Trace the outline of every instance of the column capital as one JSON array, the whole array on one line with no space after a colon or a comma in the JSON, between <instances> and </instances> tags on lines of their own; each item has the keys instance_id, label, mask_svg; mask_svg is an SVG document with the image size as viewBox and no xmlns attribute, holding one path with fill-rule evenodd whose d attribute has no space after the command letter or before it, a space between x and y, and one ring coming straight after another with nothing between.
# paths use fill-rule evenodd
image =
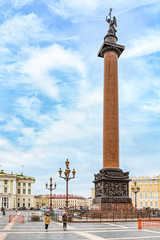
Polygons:
<instances>
[{"instance_id":1,"label":"column capital","mask_svg":"<svg viewBox=\"0 0 160 240\"><path fill-rule=\"evenodd\" d=\"M102 57L103 58L105 53L109 51L114 51L118 56L119 57L125 48L123 45L121 45L117 44L118 39L115 35L111 34L107 34L104 38L104 41L98 53L98 57Z\"/></svg>"},{"instance_id":2,"label":"column capital","mask_svg":"<svg viewBox=\"0 0 160 240\"><path fill-rule=\"evenodd\" d=\"M107 52L111 51L115 52L118 56L119 58L120 56L124 50L126 48L122 45L120 45L118 44L105 41L104 42L101 47L98 53L98 57L100 57L104 58L104 54Z\"/></svg>"}]
</instances>

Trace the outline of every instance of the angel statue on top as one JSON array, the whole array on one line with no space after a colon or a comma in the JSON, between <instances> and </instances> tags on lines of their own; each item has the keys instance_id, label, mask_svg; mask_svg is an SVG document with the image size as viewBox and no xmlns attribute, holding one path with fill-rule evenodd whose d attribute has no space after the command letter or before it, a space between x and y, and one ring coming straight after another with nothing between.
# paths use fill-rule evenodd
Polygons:
<instances>
[{"instance_id":1,"label":"angel statue on top","mask_svg":"<svg viewBox=\"0 0 160 240\"><path fill-rule=\"evenodd\" d=\"M111 16L112 8L110 8L110 12L109 13L107 17L106 15L106 20L109 24L109 27L108 34L113 34L114 36L117 31L115 27L117 27L116 17L114 16L113 15L113 20L111 20Z\"/></svg>"}]
</instances>

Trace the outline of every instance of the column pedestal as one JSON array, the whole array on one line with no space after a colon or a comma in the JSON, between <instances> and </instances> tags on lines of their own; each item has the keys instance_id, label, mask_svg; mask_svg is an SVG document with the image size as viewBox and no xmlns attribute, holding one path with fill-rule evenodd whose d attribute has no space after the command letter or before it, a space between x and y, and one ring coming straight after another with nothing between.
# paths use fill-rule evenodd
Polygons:
<instances>
[{"instance_id":1,"label":"column pedestal","mask_svg":"<svg viewBox=\"0 0 160 240\"><path fill-rule=\"evenodd\" d=\"M116 168L102 168L99 173L95 175L94 184L95 182L95 198L93 201L93 203L131 203L131 198L127 197L129 196L128 182L129 184L129 172L124 172L120 169Z\"/></svg>"},{"instance_id":2,"label":"column pedestal","mask_svg":"<svg viewBox=\"0 0 160 240\"><path fill-rule=\"evenodd\" d=\"M99 211L104 211L119 212L126 211L128 212L133 211L133 207L131 198L129 196L129 187L128 189L129 183L129 172L123 172L121 169L117 168L102 168L98 174L95 174L95 178L93 182L95 183L95 198L93 199L92 210Z\"/></svg>"}]
</instances>

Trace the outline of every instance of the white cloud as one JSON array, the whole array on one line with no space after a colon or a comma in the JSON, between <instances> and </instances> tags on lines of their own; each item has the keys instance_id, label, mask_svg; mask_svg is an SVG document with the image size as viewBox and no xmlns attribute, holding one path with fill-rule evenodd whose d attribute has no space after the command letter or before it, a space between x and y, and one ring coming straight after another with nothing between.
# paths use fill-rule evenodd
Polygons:
<instances>
[{"instance_id":1,"label":"white cloud","mask_svg":"<svg viewBox=\"0 0 160 240\"><path fill-rule=\"evenodd\" d=\"M82 77L86 77L86 71L85 66L82 55L70 49L66 49L58 44L54 44L50 46L41 48L42 47L30 47L34 43L39 43L45 40L49 41L52 39L53 41L52 35L45 28L38 17L33 13L25 16L23 15L17 15L10 19L4 22L0 27L0 35L1 33L0 42L1 48L4 52L5 58L1 58L1 61L5 63L1 65L1 69L2 75L7 72L9 74L13 76L11 81L9 77L7 82L11 85L22 83L32 85L33 89L38 89L44 94L49 97L53 98L58 99L59 95L59 90L56 83L61 80L56 78L52 73L53 70L63 71L67 74L71 74L73 73L82 75ZM7 49L8 44L14 45L16 46ZM16 49L17 53L12 52L13 48ZM6 59L12 62L7 63ZM22 74L20 76L16 74Z\"/></svg>"},{"instance_id":2,"label":"white cloud","mask_svg":"<svg viewBox=\"0 0 160 240\"><path fill-rule=\"evenodd\" d=\"M23 7L23 6L31 3L35 1L36 0L11 0L13 5L15 6L13 7L19 8Z\"/></svg>"},{"instance_id":3,"label":"white cloud","mask_svg":"<svg viewBox=\"0 0 160 240\"><path fill-rule=\"evenodd\" d=\"M126 58L139 57L146 55L147 55L160 51L160 40L159 42L160 35L160 31L156 31L150 30L152 31L148 32L142 36L132 40L130 44L131 45L129 49L125 51L123 55L122 54L122 58Z\"/></svg>"},{"instance_id":4,"label":"white cloud","mask_svg":"<svg viewBox=\"0 0 160 240\"><path fill-rule=\"evenodd\" d=\"M84 91L81 96L78 102L78 107L83 109L84 111L84 109L93 107L95 106L96 108L99 104L102 105L103 101L103 94L101 90L99 89L94 89L96 90L92 90Z\"/></svg>"},{"instance_id":5,"label":"white cloud","mask_svg":"<svg viewBox=\"0 0 160 240\"><path fill-rule=\"evenodd\" d=\"M2 7L6 5L8 5L8 7L14 6L12 7L20 8L35 1L36 0L11 0L7 1L5 0L1 0L0 3L1 8Z\"/></svg>"},{"instance_id":6,"label":"white cloud","mask_svg":"<svg viewBox=\"0 0 160 240\"><path fill-rule=\"evenodd\" d=\"M66 72L70 72L70 68L75 70L80 74L85 75L85 66L83 62L82 57L78 52L75 52L69 49L65 49L61 46L57 44L44 48L39 48L29 49L31 55L30 59L26 62L25 61L23 68L21 69L25 72L38 75L38 72L43 73L49 71L53 69L61 70L63 67Z\"/></svg>"},{"instance_id":7,"label":"white cloud","mask_svg":"<svg viewBox=\"0 0 160 240\"><path fill-rule=\"evenodd\" d=\"M51 39L51 34L46 31L40 19L33 13L26 15L16 15L7 19L7 20L0 25L0 43L2 46L9 43L13 45L14 43L18 47L24 46L25 44L32 43L36 42L36 43Z\"/></svg>"},{"instance_id":8,"label":"white cloud","mask_svg":"<svg viewBox=\"0 0 160 240\"><path fill-rule=\"evenodd\" d=\"M51 75L51 72L56 70L67 73L68 75L72 73L79 74L83 76L81 77L85 77L86 73L85 67L82 56L80 54L69 49L65 49L61 46L56 44L53 45L45 48L31 48L24 50L30 54L29 60L26 61L22 63L21 62L20 71L23 74L25 74L29 77L24 79L27 81L31 84L36 88L37 88L48 97L55 98L57 99L59 94L58 86L56 85L57 81L61 81L60 80L55 78L53 72Z\"/></svg>"},{"instance_id":9,"label":"white cloud","mask_svg":"<svg viewBox=\"0 0 160 240\"><path fill-rule=\"evenodd\" d=\"M24 126L20 119L17 118L12 116L7 122L5 126L3 126L3 130L4 130L8 132L17 131L19 132L22 127Z\"/></svg>"},{"instance_id":10,"label":"white cloud","mask_svg":"<svg viewBox=\"0 0 160 240\"><path fill-rule=\"evenodd\" d=\"M8 140L2 136L0 136L0 148L3 149L3 148L7 149L8 145Z\"/></svg>"},{"instance_id":11,"label":"white cloud","mask_svg":"<svg viewBox=\"0 0 160 240\"><path fill-rule=\"evenodd\" d=\"M42 126L47 126L54 120L48 115L50 114L45 114L47 115L40 113L41 109L42 102L38 99L38 97L34 96L30 96L26 97L24 96L17 99L14 106L15 108L16 113L21 116L25 119L26 119L37 124L37 128L39 124L42 128ZM19 129L21 129L21 126L19 126Z\"/></svg>"},{"instance_id":12,"label":"white cloud","mask_svg":"<svg viewBox=\"0 0 160 240\"><path fill-rule=\"evenodd\" d=\"M156 99L158 100L152 100L143 106L143 109L146 111L152 112L158 114L160 113L160 100Z\"/></svg>"},{"instance_id":13,"label":"white cloud","mask_svg":"<svg viewBox=\"0 0 160 240\"><path fill-rule=\"evenodd\" d=\"M98 0L76 0L78 1L70 0L72 1L65 0L61 0L53 3L53 1L49 0L47 2L49 8L57 14L64 17L64 18L69 17L73 17L78 14L81 13L83 13L83 15L87 15L88 14L92 11L96 9L98 5Z\"/></svg>"},{"instance_id":14,"label":"white cloud","mask_svg":"<svg viewBox=\"0 0 160 240\"><path fill-rule=\"evenodd\" d=\"M101 12L103 11L102 10L106 9L106 16L109 12L109 7L113 8L116 13L117 10L118 14L121 14L125 12L128 12L139 7L147 6L151 4L157 4L160 2L157 0L143 0L139 1L133 0L130 1L126 0L118 1L120 0L109 1L111 0L100 0L102 1L94 0L76 0L78 1L73 0L67 1L69 0L60 0L56 2L52 3L54 2L51 0L44 0L48 6L50 10L59 15L65 18L69 18L73 20L74 23L76 18L76 22L83 21L84 21L84 17L92 17L92 19L102 20L103 18L102 16L98 16L100 11ZM94 13L94 18L93 16Z\"/></svg>"},{"instance_id":15,"label":"white cloud","mask_svg":"<svg viewBox=\"0 0 160 240\"><path fill-rule=\"evenodd\" d=\"M107 2L111 5L110 6L114 8L114 9L118 9L118 11L121 11L121 14L128 11L128 12L134 9L147 6L152 4L152 5L157 3L158 4L159 4L159 0L143 0L139 1L135 0L129 0L131 1L125 0L120 1L118 0L114 0L113 2L112 0L110 4L110 1ZM104 4L106 4L106 1L104 0L103 3Z\"/></svg>"}]
</instances>

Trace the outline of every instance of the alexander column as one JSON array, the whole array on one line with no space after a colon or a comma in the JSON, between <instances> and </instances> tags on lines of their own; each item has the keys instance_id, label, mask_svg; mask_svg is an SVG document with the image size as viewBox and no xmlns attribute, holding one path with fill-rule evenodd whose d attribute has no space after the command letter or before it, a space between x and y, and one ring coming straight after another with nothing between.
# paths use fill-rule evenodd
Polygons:
<instances>
[{"instance_id":1,"label":"alexander column","mask_svg":"<svg viewBox=\"0 0 160 240\"><path fill-rule=\"evenodd\" d=\"M98 53L98 57L104 58L104 90L103 113L103 167L98 174L95 174L95 180L94 178L95 188L95 197L93 200L93 206L101 211L116 210L127 208L129 210L133 209L131 202L131 198L129 198L129 191L128 187L129 183L129 172L123 172L119 167L119 121L118 98L118 59L123 51L125 47L121 45L117 44L118 39L116 35L117 31L115 27L117 27L116 18L111 19L111 13L112 9L110 9L110 13L106 18L106 20L109 24L109 29L107 34L104 38L104 41Z\"/></svg>"}]
</instances>

